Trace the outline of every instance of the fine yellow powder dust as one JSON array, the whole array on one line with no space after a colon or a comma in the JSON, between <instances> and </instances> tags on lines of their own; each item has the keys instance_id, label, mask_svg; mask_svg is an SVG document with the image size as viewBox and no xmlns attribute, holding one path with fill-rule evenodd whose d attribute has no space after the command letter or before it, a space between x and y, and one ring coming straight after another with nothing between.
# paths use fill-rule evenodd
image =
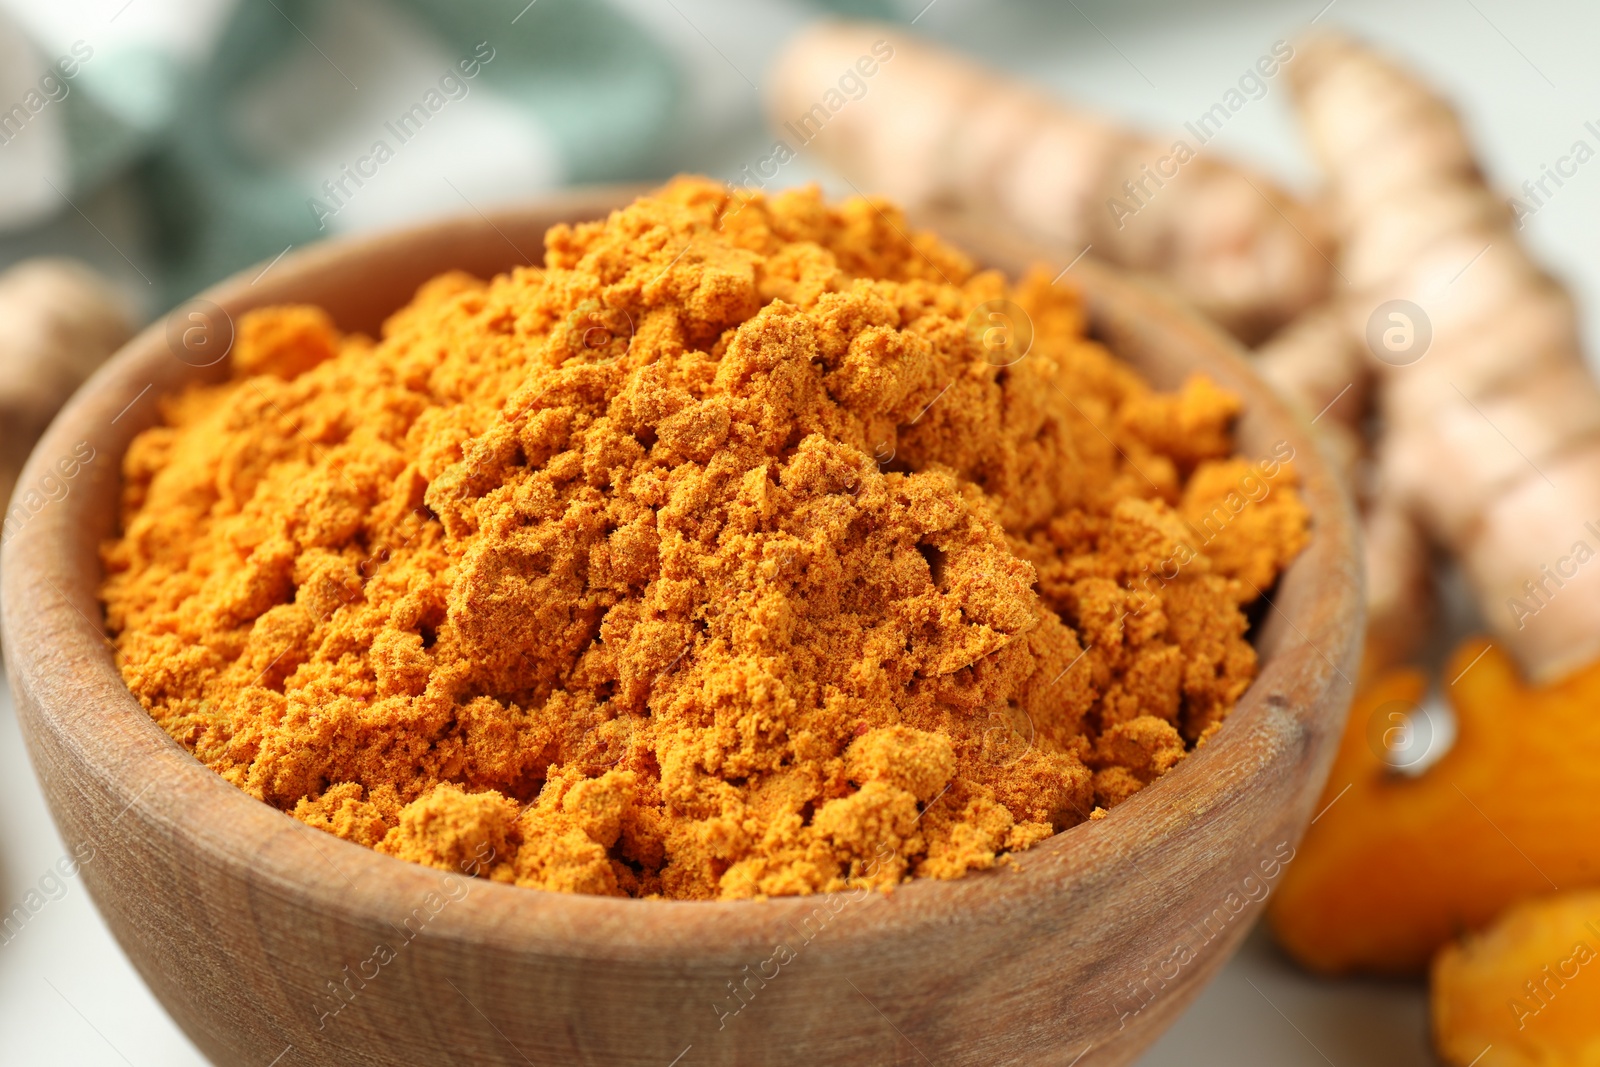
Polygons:
<instances>
[{"instance_id":1,"label":"fine yellow powder dust","mask_svg":"<svg viewBox=\"0 0 1600 1067\"><path fill-rule=\"evenodd\" d=\"M1172 767L1220 725L1256 670L1244 609L1305 543L1307 518L1282 455L1254 465L1231 456L1236 400L1202 378L1160 395L1087 336L1079 298L1041 274L1014 287L926 235L910 237L894 208L857 200L829 207L814 190L738 197L711 181L683 178L601 221L550 230L545 261L484 282L458 273L435 278L385 324L381 340L343 335L314 307L266 308L239 321L231 380L164 400L164 424L137 437L126 456L123 535L105 548L105 599L126 683L170 735L238 787L320 829L406 859L548 890L699 899L805 893L978 870L1123 800ZM1034 327L1027 356L1004 368L967 320L980 303L1014 300Z\"/></svg>"}]
</instances>

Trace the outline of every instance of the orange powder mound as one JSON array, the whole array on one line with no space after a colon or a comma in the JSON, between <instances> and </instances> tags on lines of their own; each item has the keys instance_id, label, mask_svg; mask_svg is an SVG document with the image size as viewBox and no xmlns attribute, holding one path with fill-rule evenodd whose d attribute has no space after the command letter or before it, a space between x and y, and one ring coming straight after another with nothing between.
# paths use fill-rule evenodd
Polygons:
<instances>
[{"instance_id":1,"label":"orange powder mound","mask_svg":"<svg viewBox=\"0 0 1600 1067\"><path fill-rule=\"evenodd\" d=\"M317 828L403 858L537 888L697 900L805 893L980 870L1126 798L1176 764L1222 722L1256 670L1244 610L1307 540L1290 464L1231 458L1234 399L1203 379L1159 395L1087 336L1078 297L1038 275L1015 287L925 235L910 237L894 208L859 200L829 207L814 190L740 197L705 179L682 179L599 222L551 229L544 263L484 281L456 273L435 278L385 324L381 340L343 335L314 307L266 308L239 321L231 380L164 400L164 424L137 437L125 459L124 533L105 548L107 611L127 684L171 736L238 787ZM1024 308L1035 334L1025 358L1002 368L967 319L981 302L1005 298Z\"/></svg>"}]
</instances>

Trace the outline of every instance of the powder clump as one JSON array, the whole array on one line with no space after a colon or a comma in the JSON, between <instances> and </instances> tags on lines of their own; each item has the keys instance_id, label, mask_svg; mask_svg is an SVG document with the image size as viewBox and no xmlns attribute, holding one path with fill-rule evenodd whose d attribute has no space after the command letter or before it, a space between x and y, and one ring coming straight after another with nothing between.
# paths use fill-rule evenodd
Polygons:
<instances>
[{"instance_id":1,"label":"powder clump","mask_svg":"<svg viewBox=\"0 0 1600 1067\"><path fill-rule=\"evenodd\" d=\"M169 734L238 787L324 831L420 863L551 890L700 899L807 893L982 869L1135 794L1215 731L1255 674L1245 610L1305 543L1307 520L1284 455L1253 464L1231 456L1235 398L1199 377L1174 394L1156 393L1087 335L1079 298L1041 274L1012 287L870 201L827 206L813 189L765 198L686 178L599 221L550 230L545 261L484 282L455 272L432 280L371 339L340 335L326 314L307 307L265 308L241 319L229 380L165 399L162 425L139 435L126 454L122 535L105 547L107 611L127 684ZM968 318L991 300L1012 300L1034 326L1027 356L1012 364Z\"/></svg>"}]
</instances>

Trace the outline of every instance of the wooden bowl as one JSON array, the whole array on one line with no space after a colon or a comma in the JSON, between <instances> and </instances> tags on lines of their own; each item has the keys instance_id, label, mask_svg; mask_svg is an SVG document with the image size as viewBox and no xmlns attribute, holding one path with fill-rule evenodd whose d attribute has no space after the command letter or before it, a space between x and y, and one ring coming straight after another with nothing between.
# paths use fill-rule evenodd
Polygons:
<instances>
[{"instance_id":1,"label":"wooden bowl","mask_svg":"<svg viewBox=\"0 0 1600 1067\"><path fill-rule=\"evenodd\" d=\"M323 305L345 329L371 332L427 278L448 267L487 276L530 259L551 223L599 217L629 192L599 188L543 198L523 208L317 245L227 281L145 330L81 390L40 441L21 479L3 561L4 650L24 734L55 819L102 914L145 980L202 1051L226 1064L565 1064L699 1067L708 1064L1094 1064L1126 1064L1185 1008L1241 941L1308 822L1337 742L1359 651L1361 591L1351 512L1307 431L1251 372L1231 342L1190 312L1086 260L1073 268L1100 338L1161 387L1201 368L1245 400L1239 446L1252 458L1292 446L1315 525L1313 543L1286 572L1256 631L1262 671L1223 730L1201 752L1103 819L1078 826L1023 854L1016 866L952 881L913 881L889 895L849 893L756 902L666 902L564 895L451 877L318 833L228 784L161 731L124 686L102 632L97 547L117 526L120 460L130 439L157 419L156 397L197 379L220 379L230 317L256 305L300 301Z\"/></svg>"}]
</instances>

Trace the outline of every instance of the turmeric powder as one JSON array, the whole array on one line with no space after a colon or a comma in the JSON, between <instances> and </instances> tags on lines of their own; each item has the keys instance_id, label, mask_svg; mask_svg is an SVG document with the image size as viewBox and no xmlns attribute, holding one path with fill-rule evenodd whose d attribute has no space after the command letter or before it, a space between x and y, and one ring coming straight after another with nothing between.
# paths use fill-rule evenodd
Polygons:
<instances>
[{"instance_id":1,"label":"turmeric powder","mask_svg":"<svg viewBox=\"0 0 1600 1067\"><path fill-rule=\"evenodd\" d=\"M121 536L104 548L106 610L128 686L172 736L230 782L314 827L406 859L536 888L700 900L805 893L981 870L1130 796L1175 765L1219 727L1256 670L1245 610L1305 543L1308 525L1287 453L1253 464L1231 455L1236 400L1201 377L1160 395L1088 337L1080 299L1039 273L1013 287L927 235L910 236L894 208L860 199L828 207L814 189L765 198L686 178L599 221L550 230L545 260L484 282L456 272L433 279L371 339L344 335L315 307L264 308L239 321L230 380L163 400L163 421L129 446ZM974 308L1007 299L1034 327L1025 359L996 359Z\"/></svg>"}]
</instances>

